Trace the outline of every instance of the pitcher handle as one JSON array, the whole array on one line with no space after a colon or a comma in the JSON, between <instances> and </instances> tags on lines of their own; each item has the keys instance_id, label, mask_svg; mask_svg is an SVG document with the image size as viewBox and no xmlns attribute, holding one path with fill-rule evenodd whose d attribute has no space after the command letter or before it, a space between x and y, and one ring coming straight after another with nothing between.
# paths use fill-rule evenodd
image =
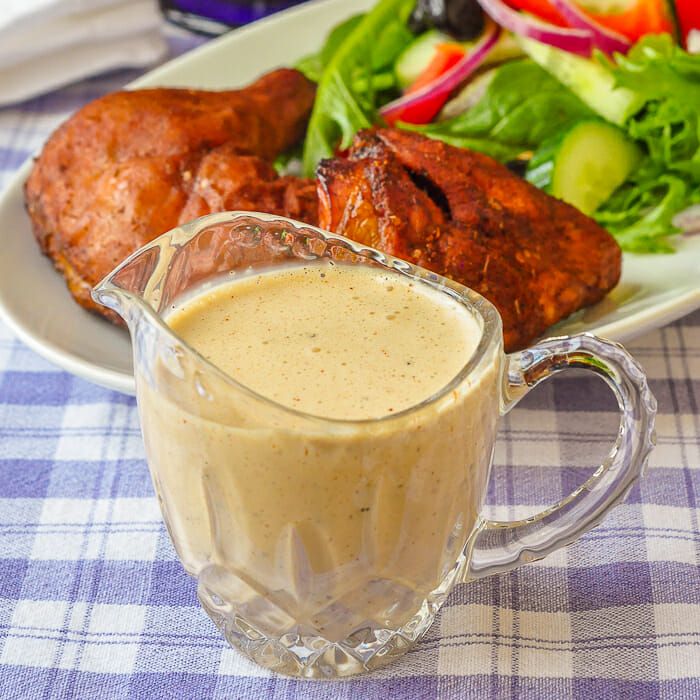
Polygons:
<instances>
[{"instance_id":1,"label":"pitcher handle","mask_svg":"<svg viewBox=\"0 0 700 700\"><path fill-rule=\"evenodd\" d=\"M470 561L463 578L467 581L509 571L521 564L540 559L558 549L575 541L599 523L611 508L625 497L632 485L643 473L649 454L655 443L654 423L656 411L656 401L650 390L642 368L621 345L586 334L545 340L527 350L507 356L508 368L502 413L507 413L527 393L545 379L569 368L582 368L600 375L616 395L621 414L617 440L608 456L589 479L558 503L527 519L512 522L484 521L474 540Z\"/></svg>"}]
</instances>

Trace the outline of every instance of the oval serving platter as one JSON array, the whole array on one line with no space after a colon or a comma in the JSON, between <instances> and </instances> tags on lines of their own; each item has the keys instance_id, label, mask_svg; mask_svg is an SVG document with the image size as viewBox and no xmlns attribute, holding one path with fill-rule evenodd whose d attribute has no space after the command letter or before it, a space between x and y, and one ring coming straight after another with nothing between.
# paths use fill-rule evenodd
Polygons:
<instances>
[{"instance_id":1,"label":"oval serving platter","mask_svg":"<svg viewBox=\"0 0 700 700\"><path fill-rule=\"evenodd\" d=\"M134 393L130 342L127 332L82 309L72 300L61 277L37 248L23 204L22 188L31 167L30 158L18 171L0 198L0 239L3 251L0 257L0 316L27 345L52 362L72 373L106 387L127 393ZM297 59L319 47L329 28L351 14L371 6L374 0L326 0L299 6L228 34L163 65L132 83L128 87L179 86L212 89L225 89L245 85L261 74L276 67L293 65ZM677 240L677 252L670 255L625 255L621 284L598 305L581 311L550 329L550 336L587 331L620 341L626 341L642 333L670 322L700 306L700 235Z\"/></svg>"}]
</instances>

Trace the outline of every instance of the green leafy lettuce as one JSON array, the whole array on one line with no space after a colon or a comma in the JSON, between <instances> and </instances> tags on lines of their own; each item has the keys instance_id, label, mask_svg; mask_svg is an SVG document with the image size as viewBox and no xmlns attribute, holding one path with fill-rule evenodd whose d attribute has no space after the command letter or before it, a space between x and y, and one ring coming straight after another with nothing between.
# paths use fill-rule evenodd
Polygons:
<instances>
[{"instance_id":1,"label":"green leafy lettuce","mask_svg":"<svg viewBox=\"0 0 700 700\"><path fill-rule=\"evenodd\" d=\"M451 119L420 126L401 124L403 128L419 131L425 135L457 146L484 152L501 161L508 161L523 153L537 148L548 136L570 124L593 115L591 109L557 80L531 60L526 59L508 62L495 70L482 97L468 110Z\"/></svg>"},{"instance_id":2,"label":"green leafy lettuce","mask_svg":"<svg viewBox=\"0 0 700 700\"><path fill-rule=\"evenodd\" d=\"M414 38L406 26L407 19L413 8L414 0L381 0L370 12L340 25L332 32L320 53L303 61L298 67L313 79L318 80L318 90L304 145L303 162L304 173L312 176L320 160L333 155L336 148L345 149L359 130L370 126L377 121L377 110L382 102L382 95L394 87L393 63L401 52Z\"/></svg>"},{"instance_id":3,"label":"green leafy lettuce","mask_svg":"<svg viewBox=\"0 0 700 700\"><path fill-rule=\"evenodd\" d=\"M321 78L325 67L328 65L340 46L362 20L366 14L362 13L350 17L333 28L326 40L320 51L303 58L294 66L308 78L314 82L318 83Z\"/></svg>"},{"instance_id":4,"label":"green leafy lettuce","mask_svg":"<svg viewBox=\"0 0 700 700\"><path fill-rule=\"evenodd\" d=\"M677 46L669 35L646 36L625 56L618 56L615 62L606 61L617 83L643 97L644 108L626 122L625 127L629 135L644 147L646 154L645 160L629 179L596 213L596 219L614 234L624 249L636 252L668 252L673 250L668 238L677 232L672 222L676 214L700 199L700 55L690 55Z\"/></svg>"}]
</instances>

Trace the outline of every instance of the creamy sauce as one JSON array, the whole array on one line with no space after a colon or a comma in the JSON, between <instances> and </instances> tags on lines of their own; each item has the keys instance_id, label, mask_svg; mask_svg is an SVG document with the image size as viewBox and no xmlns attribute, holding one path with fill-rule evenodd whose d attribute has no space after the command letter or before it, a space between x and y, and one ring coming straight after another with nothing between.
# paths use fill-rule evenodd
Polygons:
<instances>
[{"instance_id":1,"label":"creamy sauce","mask_svg":"<svg viewBox=\"0 0 700 700\"><path fill-rule=\"evenodd\" d=\"M445 294L402 276L368 267L318 264L247 277L221 285L168 314L167 322L177 334L219 368L249 388L284 405L316 415L339 419L365 419L396 413L417 404L440 391L460 372L475 350L482 334L476 320L462 305Z\"/></svg>"},{"instance_id":2,"label":"creamy sauce","mask_svg":"<svg viewBox=\"0 0 700 700\"><path fill-rule=\"evenodd\" d=\"M176 332L237 381L286 406L334 418L385 418L355 423L327 423L279 407L234 387L190 353L174 355L161 347L151 369L136 378L147 455L165 519L179 555L188 571L199 578L201 600L217 615L239 615L266 635L277 636L298 630L339 641L359 627L400 628L451 575L477 522L488 474L499 408L500 348L493 348L481 367L417 410L399 413L435 394L458 375L479 341L480 323L447 295L380 269L311 265L307 268L286 269L229 282L190 299L166 318Z\"/></svg>"}]
</instances>

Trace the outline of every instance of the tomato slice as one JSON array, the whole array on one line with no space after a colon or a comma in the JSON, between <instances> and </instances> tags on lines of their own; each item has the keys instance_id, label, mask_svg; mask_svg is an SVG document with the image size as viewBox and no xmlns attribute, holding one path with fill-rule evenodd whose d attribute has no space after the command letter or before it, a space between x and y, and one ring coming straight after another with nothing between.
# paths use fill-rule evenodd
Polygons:
<instances>
[{"instance_id":1,"label":"tomato slice","mask_svg":"<svg viewBox=\"0 0 700 700\"><path fill-rule=\"evenodd\" d=\"M464 47L458 44L448 43L442 43L435 46L435 53L430 62L410 86L406 89L406 93L414 92L428 85L445 73L462 59L466 52Z\"/></svg>"},{"instance_id":2,"label":"tomato slice","mask_svg":"<svg viewBox=\"0 0 700 700\"><path fill-rule=\"evenodd\" d=\"M420 102L406 107L398 113L393 114L391 118L385 117L386 121L389 126L393 126L398 121L414 124L427 124L435 118L446 101L446 96L423 100Z\"/></svg>"},{"instance_id":3,"label":"tomato slice","mask_svg":"<svg viewBox=\"0 0 700 700\"><path fill-rule=\"evenodd\" d=\"M700 29L700 2L697 0L675 0L675 9L684 43L686 42L689 32L694 29Z\"/></svg>"},{"instance_id":4,"label":"tomato slice","mask_svg":"<svg viewBox=\"0 0 700 700\"><path fill-rule=\"evenodd\" d=\"M670 8L666 0L636 0L628 9L618 13L600 14L589 12L590 16L602 25L611 29L628 38L632 41L636 41L646 34L653 34L668 33L675 36L676 29Z\"/></svg>"},{"instance_id":5,"label":"tomato slice","mask_svg":"<svg viewBox=\"0 0 700 700\"><path fill-rule=\"evenodd\" d=\"M630 0L628 7L622 11L606 13L587 10L585 2L575 2L587 14L601 25L619 33L634 42L646 34L670 33L675 36L676 30L671 9L668 0ZM508 4L517 9L528 12L558 26L567 26L548 0L508 0ZM680 15L679 5L687 5L691 15L700 14L700 3L696 0L677 0L676 9Z\"/></svg>"},{"instance_id":6,"label":"tomato slice","mask_svg":"<svg viewBox=\"0 0 700 700\"><path fill-rule=\"evenodd\" d=\"M466 52L465 48L458 44L444 43L437 45L435 54L428 65L410 86L405 90L405 94L411 93L429 85L457 64L464 56ZM448 99L449 94L444 94L428 98L407 107L387 121L391 125L398 120L416 124L422 124L430 122L439 112Z\"/></svg>"},{"instance_id":7,"label":"tomato slice","mask_svg":"<svg viewBox=\"0 0 700 700\"><path fill-rule=\"evenodd\" d=\"M507 4L514 9L520 10L531 14L554 25L564 27L569 26L553 6L552 7L548 0L506 0Z\"/></svg>"}]
</instances>

